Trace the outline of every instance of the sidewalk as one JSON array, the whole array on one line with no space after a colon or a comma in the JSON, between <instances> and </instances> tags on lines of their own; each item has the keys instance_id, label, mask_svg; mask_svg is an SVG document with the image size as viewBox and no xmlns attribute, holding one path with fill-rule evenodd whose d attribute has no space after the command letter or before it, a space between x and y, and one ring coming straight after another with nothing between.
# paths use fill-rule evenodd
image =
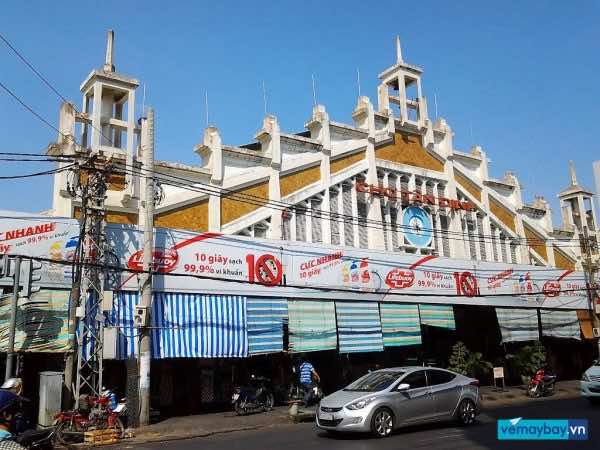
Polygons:
<instances>
[{"instance_id":1,"label":"sidewalk","mask_svg":"<svg viewBox=\"0 0 600 450\"><path fill-rule=\"evenodd\" d=\"M288 406L280 406L269 412L252 414L244 416L236 416L234 412L217 413L171 418L159 423L136 429L134 438L124 440L121 444L128 444L166 441L209 436L215 434L272 427L293 422L288 415ZM537 401L544 401L544 399L531 399L527 397L525 387L507 387L505 391L500 392L489 386L480 388L483 409L514 405ZM563 399L579 397L579 380L557 382L555 394L551 399ZM303 421L314 420L314 408L311 412L307 410L302 415Z\"/></svg>"}]
</instances>

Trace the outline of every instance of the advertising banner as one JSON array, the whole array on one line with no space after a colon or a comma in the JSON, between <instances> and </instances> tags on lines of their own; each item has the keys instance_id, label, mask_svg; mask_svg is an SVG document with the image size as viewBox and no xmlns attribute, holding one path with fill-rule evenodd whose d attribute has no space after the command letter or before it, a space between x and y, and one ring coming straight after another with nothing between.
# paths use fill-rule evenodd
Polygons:
<instances>
[{"instance_id":1,"label":"advertising banner","mask_svg":"<svg viewBox=\"0 0 600 450\"><path fill-rule=\"evenodd\" d=\"M455 259L428 255L405 254L295 242L269 240L214 233L197 233L157 228L155 232L153 268L158 274L153 277L153 288L158 291L187 292L297 298L387 301L418 303L466 304L497 306L588 309L584 273L545 267ZM0 220L0 253L38 256L63 261L69 261L77 244L78 224L76 220L61 218L17 216ZM127 268L128 272L116 272L109 277L110 288L116 290L138 290L143 258L142 233L132 226L108 225L107 240L116 263ZM57 286L70 287L71 266L50 263L45 265L42 284L48 287Z\"/></svg>"}]
</instances>

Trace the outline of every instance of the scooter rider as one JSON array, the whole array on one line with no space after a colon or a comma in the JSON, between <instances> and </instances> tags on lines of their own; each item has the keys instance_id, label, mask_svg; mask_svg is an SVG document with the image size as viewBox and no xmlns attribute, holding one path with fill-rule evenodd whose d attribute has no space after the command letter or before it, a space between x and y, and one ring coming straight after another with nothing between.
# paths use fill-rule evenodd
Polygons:
<instances>
[{"instance_id":1,"label":"scooter rider","mask_svg":"<svg viewBox=\"0 0 600 450\"><path fill-rule=\"evenodd\" d=\"M299 379L302 390L303 388L304 396L303 400L305 405L309 404L312 398L312 394L313 380L320 383L320 377L310 362L304 360L299 367Z\"/></svg>"},{"instance_id":2,"label":"scooter rider","mask_svg":"<svg viewBox=\"0 0 600 450\"><path fill-rule=\"evenodd\" d=\"M6 390L0 390L0 449L5 450L24 450L25 448L13 440L14 436L12 432L14 425L15 418L17 415L19 408L21 397L10 391Z\"/></svg>"}]
</instances>

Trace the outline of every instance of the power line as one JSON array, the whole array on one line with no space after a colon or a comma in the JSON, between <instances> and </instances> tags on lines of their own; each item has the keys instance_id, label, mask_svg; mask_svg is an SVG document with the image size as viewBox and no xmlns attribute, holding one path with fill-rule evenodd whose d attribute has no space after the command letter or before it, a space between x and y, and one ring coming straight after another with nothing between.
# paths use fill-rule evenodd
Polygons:
<instances>
[{"instance_id":1,"label":"power line","mask_svg":"<svg viewBox=\"0 0 600 450\"><path fill-rule=\"evenodd\" d=\"M17 50L8 40L7 38L0 33L0 38L13 52L29 69L33 71L36 76L50 89L61 99L66 103L69 103L75 112L80 113L73 103L68 101L50 82L47 78L42 75L40 71L35 68L25 57L22 53ZM92 128L99 132L107 141L114 145L111 139L106 136L103 132L92 124L90 124Z\"/></svg>"},{"instance_id":2,"label":"power line","mask_svg":"<svg viewBox=\"0 0 600 450\"><path fill-rule=\"evenodd\" d=\"M21 179L35 177L39 176L55 174L71 168L76 165L73 163L69 165L61 168L44 171L27 174L7 176L0 176L0 180L4 180Z\"/></svg>"},{"instance_id":3,"label":"power line","mask_svg":"<svg viewBox=\"0 0 600 450\"><path fill-rule=\"evenodd\" d=\"M143 171L157 175L157 179L173 186L195 192L229 198L239 202L281 211L298 210L308 213L309 209L280 201L276 201L250 194L240 193L230 189L217 188L198 181L161 173L143 168L128 169L126 164L119 163L124 167L124 172L146 178L155 178L144 174ZM391 229L412 231L413 229L409 226L398 224L393 225L386 222L323 211L311 212L312 216L326 220L343 223L347 221L358 222L361 227L383 230ZM524 246L543 245L547 242L555 241L564 245L552 244L557 248L577 248L581 246L567 244L557 238L550 238L543 240L518 237L511 240L511 244ZM448 239L465 243L471 241L465 236L467 232L456 232L448 230L442 230L423 228L423 230L432 233L438 233L438 231ZM495 236L475 233L473 243L494 243L501 240ZM191 186L183 182L197 184L202 186Z\"/></svg>"}]
</instances>

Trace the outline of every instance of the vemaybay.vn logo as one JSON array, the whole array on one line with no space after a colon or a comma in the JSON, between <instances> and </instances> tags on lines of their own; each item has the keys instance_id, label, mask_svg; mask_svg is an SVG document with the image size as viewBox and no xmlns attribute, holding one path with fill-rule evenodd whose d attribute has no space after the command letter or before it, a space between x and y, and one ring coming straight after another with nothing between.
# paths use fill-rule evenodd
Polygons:
<instances>
[{"instance_id":1,"label":"vemaybay.vn logo","mask_svg":"<svg viewBox=\"0 0 600 450\"><path fill-rule=\"evenodd\" d=\"M512 419L501 419L497 421L497 436L499 440L588 440L588 419L524 419L520 417Z\"/></svg>"}]
</instances>

